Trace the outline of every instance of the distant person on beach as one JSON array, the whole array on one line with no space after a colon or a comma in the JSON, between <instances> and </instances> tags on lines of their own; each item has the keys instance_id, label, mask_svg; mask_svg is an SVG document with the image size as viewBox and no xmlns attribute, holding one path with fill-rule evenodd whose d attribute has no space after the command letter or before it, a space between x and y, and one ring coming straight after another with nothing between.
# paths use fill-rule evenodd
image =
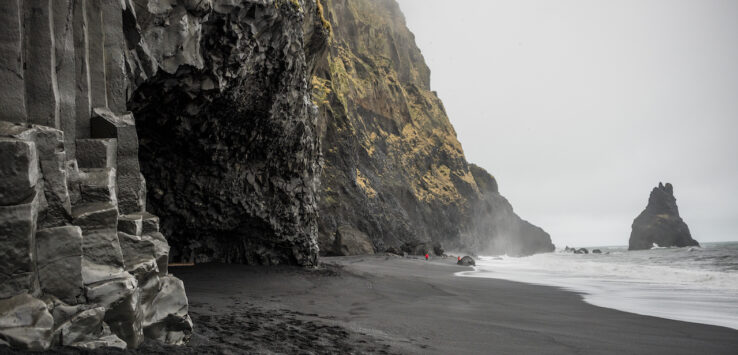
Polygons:
<instances>
[{"instance_id":1,"label":"distant person on beach","mask_svg":"<svg viewBox=\"0 0 738 355\"><path fill-rule=\"evenodd\" d=\"M429 259L429 255L427 252L425 255L425 259L428 260Z\"/></svg>"}]
</instances>

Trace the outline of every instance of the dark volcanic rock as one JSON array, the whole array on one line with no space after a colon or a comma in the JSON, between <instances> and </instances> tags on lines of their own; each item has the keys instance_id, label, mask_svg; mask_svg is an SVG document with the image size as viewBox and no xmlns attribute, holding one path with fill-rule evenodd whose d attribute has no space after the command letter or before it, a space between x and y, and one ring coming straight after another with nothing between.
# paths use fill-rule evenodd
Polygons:
<instances>
[{"instance_id":1,"label":"dark volcanic rock","mask_svg":"<svg viewBox=\"0 0 738 355\"><path fill-rule=\"evenodd\" d=\"M361 255L369 255L374 254L374 248L368 236L362 232L355 229L350 226L340 226L336 232L332 248L329 252L332 255L338 256Z\"/></svg>"},{"instance_id":2,"label":"dark volcanic rock","mask_svg":"<svg viewBox=\"0 0 738 355\"><path fill-rule=\"evenodd\" d=\"M136 7L137 22L151 56L163 68L153 76L141 71L141 83L127 106L134 112L141 144L140 155L149 193L150 210L161 217L161 232L168 236L172 249L172 259L178 261L316 265L318 256L316 191L320 174L319 143L316 128L317 116L311 100L309 87L312 65L325 49L329 32L323 24L315 1L243 1L179 1L178 6Z\"/></svg>"},{"instance_id":3,"label":"dark volcanic rock","mask_svg":"<svg viewBox=\"0 0 738 355\"><path fill-rule=\"evenodd\" d=\"M367 234L378 251L398 247L407 242L422 242L430 244L426 251L432 250L432 243L442 243L446 249L519 255L553 251L549 234L517 217L506 199L499 194L496 180L483 169L468 163L441 101L430 88L430 72L395 0L327 0L323 2L326 17L332 25L333 37L328 56L318 64L313 82L313 98L320 111L320 131L325 165L321 179L319 233L321 250L329 251L332 235L338 226L349 225Z\"/></svg>"},{"instance_id":4,"label":"dark volcanic rock","mask_svg":"<svg viewBox=\"0 0 738 355\"><path fill-rule=\"evenodd\" d=\"M8 344L16 348L37 351L44 350L48 348L52 341L52 330L54 323L53 319L47 308L46 304L30 295L24 293L7 299L0 300L0 345L4 344Z\"/></svg>"},{"instance_id":5,"label":"dark volcanic rock","mask_svg":"<svg viewBox=\"0 0 738 355\"><path fill-rule=\"evenodd\" d=\"M444 252L442 245L438 242L433 243L416 240L412 240L404 243L400 247L401 251L410 255L422 255L431 254L438 256L442 256Z\"/></svg>"},{"instance_id":6,"label":"dark volcanic rock","mask_svg":"<svg viewBox=\"0 0 738 355\"><path fill-rule=\"evenodd\" d=\"M602 254L602 251L599 249L593 249L592 252L594 254Z\"/></svg>"},{"instance_id":7,"label":"dark volcanic rock","mask_svg":"<svg viewBox=\"0 0 738 355\"><path fill-rule=\"evenodd\" d=\"M629 242L629 250L638 250L649 249L654 246L665 247L676 247L699 246L698 242L692 238L688 227L680 216L673 192L673 186L669 183L663 184L659 182L659 186L653 189L650 195L647 207L634 221L632 227L632 231Z\"/></svg>"},{"instance_id":8,"label":"dark volcanic rock","mask_svg":"<svg viewBox=\"0 0 738 355\"><path fill-rule=\"evenodd\" d=\"M469 266L475 266L475 262L473 258L469 256L465 256L458 260L457 263L458 265Z\"/></svg>"},{"instance_id":9,"label":"dark volcanic rock","mask_svg":"<svg viewBox=\"0 0 738 355\"><path fill-rule=\"evenodd\" d=\"M44 350L52 346L136 348L144 339L144 330L153 338L172 344L186 343L191 331L184 285L175 277L167 274L169 247L165 237L159 233L158 218L146 212L146 185L139 166L139 143L134 116L125 109L132 93L161 70L173 73L181 66L198 66L182 53L199 53L203 21L213 9L245 20L256 15L245 13L255 5L290 7L294 16L302 5L272 1L188 0L157 1L139 0L15 0L0 2L0 12L5 24L0 30L0 152L0 340L1 344L23 349ZM146 20L175 12L172 23L158 22L155 26ZM291 45L301 48L298 42L286 42L283 55L290 56ZM288 19L299 24L300 14ZM227 74L241 69L228 68ZM156 26L154 35L147 31Z\"/></svg>"},{"instance_id":10,"label":"dark volcanic rock","mask_svg":"<svg viewBox=\"0 0 738 355\"><path fill-rule=\"evenodd\" d=\"M80 227L74 226L65 226L40 230L36 233L37 268L40 286L44 293L56 296L63 301L69 304L85 303L83 294L84 288L82 276L82 262L83 236Z\"/></svg>"}]
</instances>

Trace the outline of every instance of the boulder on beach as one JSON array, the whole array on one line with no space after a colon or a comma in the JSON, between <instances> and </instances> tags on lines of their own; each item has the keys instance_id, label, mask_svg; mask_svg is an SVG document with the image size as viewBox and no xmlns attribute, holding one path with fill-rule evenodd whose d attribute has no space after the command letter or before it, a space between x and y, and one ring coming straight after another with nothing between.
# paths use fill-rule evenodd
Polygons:
<instances>
[{"instance_id":1,"label":"boulder on beach","mask_svg":"<svg viewBox=\"0 0 738 355\"><path fill-rule=\"evenodd\" d=\"M385 251L385 253L392 254L396 255L403 256L403 251L398 248L394 247L388 247Z\"/></svg>"},{"instance_id":2,"label":"boulder on beach","mask_svg":"<svg viewBox=\"0 0 738 355\"><path fill-rule=\"evenodd\" d=\"M40 351L48 349L51 344L54 321L45 303L38 299L26 293L23 293L7 299L0 300L0 344L6 344L18 349L34 351Z\"/></svg>"},{"instance_id":3,"label":"boulder on beach","mask_svg":"<svg viewBox=\"0 0 738 355\"><path fill-rule=\"evenodd\" d=\"M457 265L468 266L475 266L475 261L472 257L468 256L464 256L459 260L457 261Z\"/></svg>"},{"instance_id":4,"label":"boulder on beach","mask_svg":"<svg viewBox=\"0 0 738 355\"><path fill-rule=\"evenodd\" d=\"M338 256L365 255L372 255L375 253L374 248L369 237L364 233L353 227L346 225L342 225L337 229L330 254Z\"/></svg>"},{"instance_id":5,"label":"boulder on beach","mask_svg":"<svg viewBox=\"0 0 738 355\"><path fill-rule=\"evenodd\" d=\"M634 221L632 225L632 231L629 242L629 250L643 250L650 249L655 245L659 247L676 247L699 246L698 242L692 238L689 229L687 225L680 216L673 192L673 186L669 183L664 184L660 183L657 187L653 189L650 195L647 207Z\"/></svg>"},{"instance_id":6,"label":"boulder on beach","mask_svg":"<svg viewBox=\"0 0 738 355\"><path fill-rule=\"evenodd\" d=\"M409 241L403 244L400 248L402 251L410 255L421 255L430 254L438 256L442 256L445 250L443 249L442 245L438 242L433 243L429 242L425 242L417 240L412 240L414 241Z\"/></svg>"},{"instance_id":7,"label":"boulder on beach","mask_svg":"<svg viewBox=\"0 0 738 355\"><path fill-rule=\"evenodd\" d=\"M599 249L593 249L592 252L594 254L602 254L602 251Z\"/></svg>"}]
</instances>

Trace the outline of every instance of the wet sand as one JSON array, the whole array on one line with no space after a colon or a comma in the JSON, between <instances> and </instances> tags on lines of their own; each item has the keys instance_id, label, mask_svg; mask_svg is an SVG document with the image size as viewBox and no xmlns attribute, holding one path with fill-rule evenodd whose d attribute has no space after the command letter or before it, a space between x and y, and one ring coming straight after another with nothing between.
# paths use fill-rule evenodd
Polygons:
<instances>
[{"instance_id":1,"label":"wet sand","mask_svg":"<svg viewBox=\"0 0 738 355\"><path fill-rule=\"evenodd\" d=\"M738 331L726 328L655 318L592 306L582 301L580 295L550 287L530 285L502 280L456 277L452 273L470 268L455 265L455 259L420 260L389 256L323 258L324 266L316 271L281 266L271 268L235 265L202 265L172 268L171 272L184 280L189 298L196 334L190 344L182 348L148 342L136 353L190 353L205 354L228 353L323 353L524 354L738 354Z\"/></svg>"},{"instance_id":2,"label":"wet sand","mask_svg":"<svg viewBox=\"0 0 738 355\"><path fill-rule=\"evenodd\" d=\"M211 329L215 323L231 332L241 332L238 337L253 343L253 351L298 352L355 352L420 353L573 354L738 354L738 331L726 328L675 321L627 313L586 304L578 294L550 287L530 285L502 280L455 277L452 273L470 268L455 265L455 259L422 260L382 256L363 257L323 258L323 270L307 271L290 268L268 268L230 265L202 265L173 271L186 282L197 330L217 337L219 342L228 342L228 336ZM253 341L248 328L239 329L238 316L234 324L211 321L234 311L248 313L249 308L265 314L256 318L270 319L272 326L293 327L294 337L265 330L261 334L273 333L273 337L261 338L292 344L261 344ZM195 347L210 341L197 337L191 346ZM346 333L334 336L340 330ZM205 313L213 315L203 319Z\"/></svg>"}]
</instances>

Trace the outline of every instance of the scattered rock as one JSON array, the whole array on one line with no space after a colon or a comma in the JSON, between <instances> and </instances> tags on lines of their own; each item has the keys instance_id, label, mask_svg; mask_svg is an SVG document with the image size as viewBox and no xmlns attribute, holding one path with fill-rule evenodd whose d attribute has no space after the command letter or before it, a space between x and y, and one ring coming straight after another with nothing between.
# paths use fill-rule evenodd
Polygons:
<instances>
[{"instance_id":1,"label":"scattered rock","mask_svg":"<svg viewBox=\"0 0 738 355\"><path fill-rule=\"evenodd\" d=\"M96 307L78 313L58 327L56 331L59 335L60 339L60 345L65 346L84 341L95 339L103 330L103 320L105 313L105 308L101 307Z\"/></svg>"},{"instance_id":2,"label":"scattered rock","mask_svg":"<svg viewBox=\"0 0 738 355\"><path fill-rule=\"evenodd\" d=\"M35 351L39 351L49 349L52 341L52 333L54 322L53 318L44 302L28 294L24 293L7 299L0 300L0 340L5 342L16 348Z\"/></svg>"},{"instance_id":3,"label":"scattered rock","mask_svg":"<svg viewBox=\"0 0 738 355\"><path fill-rule=\"evenodd\" d=\"M602 251L599 249L593 249L592 252L594 254L602 254Z\"/></svg>"},{"instance_id":4,"label":"scattered rock","mask_svg":"<svg viewBox=\"0 0 738 355\"><path fill-rule=\"evenodd\" d=\"M188 305L183 282L174 276L169 275L161 278L161 289L151 304L150 312L144 315L144 331L147 337L161 341L170 344L182 344L187 342L191 336L193 327L192 322L188 314Z\"/></svg>"},{"instance_id":5,"label":"scattered rock","mask_svg":"<svg viewBox=\"0 0 738 355\"><path fill-rule=\"evenodd\" d=\"M470 256L464 256L459 260L457 261L457 265L468 266L475 266L475 260Z\"/></svg>"},{"instance_id":6,"label":"scattered rock","mask_svg":"<svg viewBox=\"0 0 738 355\"><path fill-rule=\"evenodd\" d=\"M103 335L89 340L77 342L69 345L70 346L83 349L92 350L104 348L111 348L123 350L127 348L127 344L121 339L115 335L110 333L109 329L105 330L107 331L103 331Z\"/></svg>"},{"instance_id":7,"label":"scattered rock","mask_svg":"<svg viewBox=\"0 0 738 355\"><path fill-rule=\"evenodd\" d=\"M397 255L402 257L404 252L398 248L394 247L389 247L384 251L387 253Z\"/></svg>"},{"instance_id":8,"label":"scattered rock","mask_svg":"<svg viewBox=\"0 0 738 355\"><path fill-rule=\"evenodd\" d=\"M112 332L127 344L128 348L136 348L144 341L143 324L143 310L140 303L141 295L141 289L134 278L135 283L131 293L127 293L125 289L111 289L112 295L119 296L123 296L117 301L109 305L104 318L105 322L109 325ZM114 281L109 284L119 285ZM130 282L126 279L125 282Z\"/></svg>"}]
</instances>

